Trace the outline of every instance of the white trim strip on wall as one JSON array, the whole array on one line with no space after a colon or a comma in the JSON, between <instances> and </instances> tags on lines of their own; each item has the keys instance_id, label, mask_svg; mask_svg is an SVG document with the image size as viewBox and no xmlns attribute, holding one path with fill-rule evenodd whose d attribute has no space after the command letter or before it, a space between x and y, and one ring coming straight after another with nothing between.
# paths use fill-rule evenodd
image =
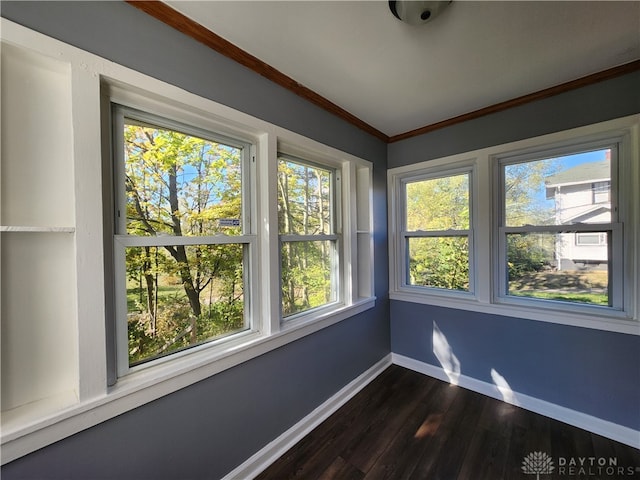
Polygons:
<instances>
[{"instance_id":1,"label":"white trim strip on wall","mask_svg":"<svg viewBox=\"0 0 640 480\"><path fill-rule=\"evenodd\" d=\"M498 386L464 375L459 375L456 384L461 387L519 407L605 437L610 439L640 449L640 431L636 430L549 402L517 392L500 390ZM449 377L443 368L422 362L396 353L392 353L392 363L446 382L451 383Z\"/></svg>"},{"instance_id":2,"label":"white trim strip on wall","mask_svg":"<svg viewBox=\"0 0 640 480\"><path fill-rule=\"evenodd\" d=\"M387 368L391 365L391 354L389 354L352 381L298 422L226 475L222 480L241 480L254 478L279 458L288 450L334 413L371 382Z\"/></svg>"},{"instance_id":3,"label":"white trim strip on wall","mask_svg":"<svg viewBox=\"0 0 640 480\"><path fill-rule=\"evenodd\" d=\"M267 468L304 437L318 426L382 373L385 369L394 364L451 384L450 380L444 369L392 352L344 387L292 427L261 449L225 476L222 480L241 480L254 478ZM636 448L640 448L640 432L605 420L520 393L501 391L498 386L461 374L457 379L456 385L464 388L568 424Z\"/></svg>"}]
</instances>

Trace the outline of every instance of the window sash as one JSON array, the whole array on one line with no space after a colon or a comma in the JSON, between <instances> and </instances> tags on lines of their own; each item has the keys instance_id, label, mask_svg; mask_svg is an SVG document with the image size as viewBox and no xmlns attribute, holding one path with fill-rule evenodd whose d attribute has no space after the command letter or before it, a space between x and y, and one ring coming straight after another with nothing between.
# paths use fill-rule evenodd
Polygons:
<instances>
[{"instance_id":1,"label":"window sash","mask_svg":"<svg viewBox=\"0 0 640 480\"><path fill-rule=\"evenodd\" d=\"M396 265L391 265L392 269L398 269L396 277L399 289L407 291L428 291L433 294L442 295L465 296L474 295L475 289L475 258L474 233L477 204L475 194L476 190L474 184L476 180L475 167L471 162L467 161L456 164L428 169L397 177L395 186L398 209L396 213L396 227L398 243L396 247L398 252ZM468 183L469 219L469 229L424 230L407 230L407 185L415 183L442 178L453 177L467 174ZM460 290L410 284L410 263L408 243L411 238L442 238L444 237L466 237L468 246L469 285L467 290Z\"/></svg>"},{"instance_id":2,"label":"window sash","mask_svg":"<svg viewBox=\"0 0 640 480\"><path fill-rule=\"evenodd\" d=\"M566 309L575 311L595 309L606 309L620 311L624 310L623 285L624 278L623 241L623 223L604 223L538 226L510 227L498 227L499 232L497 245L498 257L498 273L495 277L496 287L495 301L499 303L512 303L526 305L542 305L546 304L554 308ZM591 304L581 304L557 300L553 301L537 298L529 298L519 297L509 293L509 284L507 238L509 234L526 234L529 233L567 234L590 233L605 233L612 240L606 244L608 250L609 292L609 306L602 306Z\"/></svg>"},{"instance_id":3,"label":"window sash","mask_svg":"<svg viewBox=\"0 0 640 480\"><path fill-rule=\"evenodd\" d=\"M111 108L112 118L112 126L114 201L114 229L113 242L115 322L113 336L115 340L112 348L115 352L116 363L112 367L115 371L108 374L110 385L130 373L183 355L208 344L229 340L257 328L254 324L253 313L255 307L252 302L254 297L252 275L252 265L257 257L257 238L252 220L253 200L251 194L255 171L255 162L250 161L252 148L250 144L170 119L113 103ZM212 246L215 245L241 245L243 250L243 318L244 328L237 332L203 341L203 342L131 365L129 359L127 290L126 249L132 247L197 246ZM125 149L124 128L127 123L138 123L144 126L173 131L205 140L239 149L241 153L240 161L241 183L241 213L240 224L242 233L236 235L223 233L212 235L193 236L166 234L144 236L127 233L127 219L125 214L127 207L127 195L125 187Z\"/></svg>"},{"instance_id":4,"label":"window sash","mask_svg":"<svg viewBox=\"0 0 640 480\"><path fill-rule=\"evenodd\" d=\"M281 321L290 323L298 319L303 319L321 310L343 304L345 295L342 279L343 271L342 260L342 246L341 223L342 214L341 193L341 169L284 153L278 153L278 175L280 162L292 163L298 166L321 170L321 171L330 174L328 208L328 233L303 234L299 233L279 232L279 256L281 269L283 259L284 245L288 243L319 242L329 242L331 246L330 257L330 301L320 305L303 310L285 314L283 296L283 275L281 271L280 276L280 309Z\"/></svg>"},{"instance_id":5,"label":"window sash","mask_svg":"<svg viewBox=\"0 0 640 480\"><path fill-rule=\"evenodd\" d=\"M121 214L127 210L127 196L125 188L125 165L124 154L125 144L123 134L126 120L136 122L144 126L169 130L232 147L241 150L241 216L240 223L242 234L246 235L256 231L252 223L252 199L250 186L253 181L255 168L249 160L252 152L252 145L242 141L164 117L152 114L135 108L112 103L111 108L113 154L114 158L114 186L115 200L114 204L115 234L136 237L138 236L127 233L127 221L126 214ZM181 236L166 234L174 239Z\"/></svg>"},{"instance_id":6,"label":"window sash","mask_svg":"<svg viewBox=\"0 0 640 480\"><path fill-rule=\"evenodd\" d=\"M424 232L415 232L407 233L402 235L403 241L401 248L401 253L403 260L403 286L412 289L426 289L434 291L468 295L474 293L474 271L473 236L471 230L457 231L448 230L439 232L434 231ZM410 282L411 273L410 262L411 264L410 247L410 239L420 239L422 238L466 238L467 242L468 266L468 289L463 289L449 288L425 285L414 284Z\"/></svg>"},{"instance_id":7,"label":"window sash","mask_svg":"<svg viewBox=\"0 0 640 480\"><path fill-rule=\"evenodd\" d=\"M281 317L283 321L290 322L298 318L302 318L319 310L343 303L343 290L341 286L341 268L339 244L340 245L339 237L335 235L319 235L315 236L286 236L295 238L289 239L284 239L282 235L280 239L279 257L281 266L283 261L284 244L289 243L314 242L328 241L331 246L329 254L330 290L330 300L323 304L303 310L290 313L285 315L282 294L283 287L284 289L282 271L280 277L280 307Z\"/></svg>"}]
</instances>

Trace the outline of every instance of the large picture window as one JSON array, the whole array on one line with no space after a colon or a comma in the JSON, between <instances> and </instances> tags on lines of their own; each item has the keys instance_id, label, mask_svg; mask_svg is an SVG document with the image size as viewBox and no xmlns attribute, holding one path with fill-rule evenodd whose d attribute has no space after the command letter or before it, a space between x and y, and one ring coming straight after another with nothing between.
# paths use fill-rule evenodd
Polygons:
<instances>
[{"instance_id":1,"label":"large picture window","mask_svg":"<svg viewBox=\"0 0 640 480\"><path fill-rule=\"evenodd\" d=\"M139 364L219 338L249 329L250 323L247 289L251 246L254 241L247 213L249 198L245 185L249 178L248 145L191 127L120 107L114 107L116 210L116 229L114 253L116 260L117 333L118 369L121 374Z\"/></svg>"}]
</instances>

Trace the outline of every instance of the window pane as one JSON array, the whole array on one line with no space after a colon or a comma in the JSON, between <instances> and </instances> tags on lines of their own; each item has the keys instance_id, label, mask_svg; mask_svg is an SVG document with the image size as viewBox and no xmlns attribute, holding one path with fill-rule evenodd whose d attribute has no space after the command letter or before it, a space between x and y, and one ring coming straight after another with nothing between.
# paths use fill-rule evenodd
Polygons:
<instances>
[{"instance_id":1,"label":"window pane","mask_svg":"<svg viewBox=\"0 0 640 480\"><path fill-rule=\"evenodd\" d=\"M606 238L607 232L596 233L528 234L507 234L508 291L509 295L609 306L608 277L609 260ZM601 244L576 244L576 235L595 236L606 240Z\"/></svg>"},{"instance_id":2,"label":"window pane","mask_svg":"<svg viewBox=\"0 0 640 480\"><path fill-rule=\"evenodd\" d=\"M280 159L278 163L278 186L279 234L313 235L318 234L333 234L332 217L332 171L291 161L287 159Z\"/></svg>"},{"instance_id":3,"label":"window pane","mask_svg":"<svg viewBox=\"0 0 640 480\"><path fill-rule=\"evenodd\" d=\"M412 285L469 291L469 246L468 237L434 237L408 238L409 272L408 284Z\"/></svg>"},{"instance_id":4,"label":"window pane","mask_svg":"<svg viewBox=\"0 0 640 480\"><path fill-rule=\"evenodd\" d=\"M127 234L143 236L158 234L184 236L212 235L218 233L241 234L241 157L241 149L163 128L143 125L133 120L125 119L124 140Z\"/></svg>"},{"instance_id":5,"label":"window pane","mask_svg":"<svg viewBox=\"0 0 640 480\"><path fill-rule=\"evenodd\" d=\"M154 247L131 247L126 249L127 315L129 363L133 365L210 340L247 329L244 314L244 285L243 246L239 244L174 246Z\"/></svg>"},{"instance_id":6,"label":"window pane","mask_svg":"<svg viewBox=\"0 0 640 480\"><path fill-rule=\"evenodd\" d=\"M298 242L283 242L281 251L282 277L282 305L283 317L298 313L336 301L335 268L335 242L329 241L302 241Z\"/></svg>"},{"instance_id":7,"label":"window pane","mask_svg":"<svg viewBox=\"0 0 640 480\"><path fill-rule=\"evenodd\" d=\"M457 175L406 183L406 202L407 208L406 227L407 231L448 230L446 229L463 230L469 229L469 174L464 174Z\"/></svg>"},{"instance_id":8,"label":"window pane","mask_svg":"<svg viewBox=\"0 0 640 480\"><path fill-rule=\"evenodd\" d=\"M595 151L504 166L505 198L505 226L542 225L568 225L578 223L606 223L611 222L610 190L611 186L611 149L604 149Z\"/></svg>"}]
</instances>

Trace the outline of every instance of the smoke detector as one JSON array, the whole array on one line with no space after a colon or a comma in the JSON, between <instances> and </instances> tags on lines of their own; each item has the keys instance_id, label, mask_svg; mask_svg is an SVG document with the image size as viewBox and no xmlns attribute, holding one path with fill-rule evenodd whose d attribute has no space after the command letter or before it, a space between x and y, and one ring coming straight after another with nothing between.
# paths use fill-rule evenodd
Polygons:
<instances>
[{"instance_id":1,"label":"smoke detector","mask_svg":"<svg viewBox=\"0 0 640 480\"><path fill-rule=\"evenodd\" d=\"M420 25L428 22L437 16L450 4L452 0L446 1L425 1L403 0L389 0L389 7L393 15L400 20L411 25Z\"/></svg>"}]
</instances>

